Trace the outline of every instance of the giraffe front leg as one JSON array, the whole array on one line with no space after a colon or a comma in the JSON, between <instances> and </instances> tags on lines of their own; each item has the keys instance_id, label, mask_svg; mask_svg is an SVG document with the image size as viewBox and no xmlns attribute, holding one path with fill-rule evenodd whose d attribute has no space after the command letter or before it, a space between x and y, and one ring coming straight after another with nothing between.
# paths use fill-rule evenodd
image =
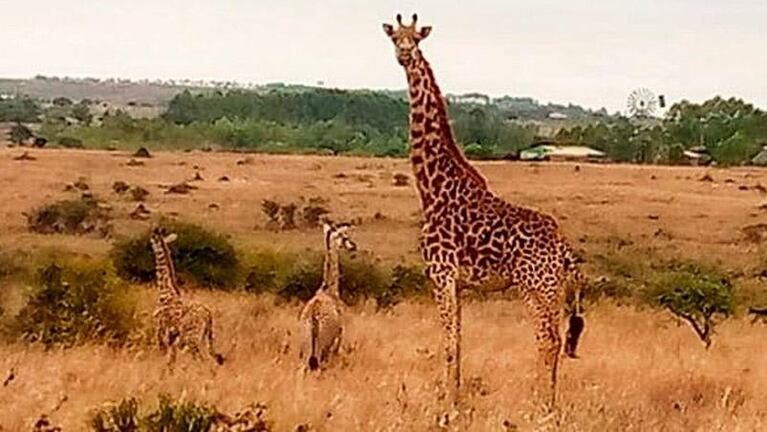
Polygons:
<instances>
[{"instance_id":1,"label":"giraffe front leg","mask_svg":"<svg viewBox=\"0 0 767 432\"><path fill-rule=\"evenodd\" d=\"M460 376L460 352L461 330L461 311L455 278L449 275L439 275L431 275L435 285L435 298L438 304L441 324L443 328L445 359L445 388L449 402L453 405L457 405L459 398Z\"/></svg>"}]
</instances>

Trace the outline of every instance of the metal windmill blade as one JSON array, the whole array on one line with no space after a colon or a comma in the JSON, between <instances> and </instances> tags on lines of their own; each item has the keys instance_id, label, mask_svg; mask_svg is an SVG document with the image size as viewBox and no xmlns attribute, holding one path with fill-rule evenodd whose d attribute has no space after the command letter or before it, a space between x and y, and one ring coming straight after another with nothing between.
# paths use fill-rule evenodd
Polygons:
<instances>
[{"instance_id":1,"label":"metal windmill blade","mask_svg":"<svg viewBox=\"0 0 767 432\"><path fill-rule=\"evenodd\" d=\"M638 88L630 93L627 102L627 109L630 117L639 118L647 118L654 117L658 109L659 99L653 92L646 88Z\"/></svg>"}]
</instances>

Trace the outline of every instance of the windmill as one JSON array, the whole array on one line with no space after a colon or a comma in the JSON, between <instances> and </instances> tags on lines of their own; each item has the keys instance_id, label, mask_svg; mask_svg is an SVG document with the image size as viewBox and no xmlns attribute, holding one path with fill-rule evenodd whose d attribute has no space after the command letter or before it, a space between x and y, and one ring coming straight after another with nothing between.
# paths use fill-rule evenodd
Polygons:
<instances>
[{"instance_id":1,"label":"windmill","mask_svg":"<svg viewBox=\"0 0 767 432\"><path fill-rule=\"evenodd\" d=\"M627 102L627 108L629 116L633 118L644 119L655 117L656 114L659 107L662 108L665 106L665 99L663 95L657 96L647 88L638 88L630 93Z\"/></svg>"}]
</instances>

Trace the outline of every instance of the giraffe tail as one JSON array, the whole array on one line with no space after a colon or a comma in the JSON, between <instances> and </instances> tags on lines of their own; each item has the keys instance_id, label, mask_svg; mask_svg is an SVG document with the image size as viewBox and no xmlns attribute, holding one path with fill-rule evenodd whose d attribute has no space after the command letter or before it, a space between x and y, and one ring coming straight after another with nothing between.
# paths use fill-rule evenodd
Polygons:
<instances>
[{"instance_id":1,"label":"giraffe tail","mask_svg":"<svg viewBox=\"0 0 767 432\"><path fill-rule=\"evenodd\" d=\"M215 351L214 346L214 341L213 324L212 317L208 315L207 320L207 342L209 354L214 361L221 367L224 363L225 359L223 355Z\"/></svg>"},{"instance_id":2,"label":"giraffe tail","mask_svg":"<svg viewBox=\"0 0 767 432\"><path fill-rule=\"evenodd\" d=\"M310 340L311 348L310 355L308 361L308 366L310 370L317 370L319 367L319 355L318 351L319 333L319 320L315 317L311 317L311 331Z\"/></svg>"},{"instance_id":3,"label":"giraffe tail","mask_svg":"<svg viewBox=\"0 0 767 432\"><path fill-rule=\"evenodd\" d=\"M577 267L568 268L569 274L567 284L569 288L567 295L568 301L568 305L570 312L568 320L568 328L566 332L564 350L568 358L578 358L576 352L579 340L585 327L585 321L582 315L583 311L581 305L582 289L584 282L584 277Z\"/></svg>"}]
</instances>

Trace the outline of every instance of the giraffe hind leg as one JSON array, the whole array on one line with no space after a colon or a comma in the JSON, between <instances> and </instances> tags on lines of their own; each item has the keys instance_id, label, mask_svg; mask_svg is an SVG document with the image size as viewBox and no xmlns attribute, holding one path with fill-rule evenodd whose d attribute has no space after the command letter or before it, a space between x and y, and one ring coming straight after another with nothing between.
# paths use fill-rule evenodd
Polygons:
<instances>
[{"instance_id":1,"label":"giraffe hind leg","mask_svg":"<svg viewBox=\"0 0 767 432\"><path fill-rule=\"evenodd\" d=\"M456 283L455 279L451 276L445 275L433 275L432 279L435 283L435 297L438 304L441 323L443 327L445 358L445 384L447 396L452 405L457 405L459 400L460 374L460 341L461 337L460 306Z\"/></svg>"},{"instance_id":2,"label":"giraffe hind leg","mask_svg":"<svg viewBox=\"0 0 767 432\"><path fill-rule=\"evenodd\" d=\"M533 318L538 355L539 384L545 387L545 403L547 411L554 408L556 400L556 390L558 367L558 363L562 346L561 336L559 332L560 306L556 301L546 301L543 290L556 288L545 285L532 290L524 292L523 296ZM551 300L556 300L557 296L552 296Z\"/></svg>"},{"instance_id":3,"label":"giraffe hind leg","mask_svg":"<svg viewBox=\"0 0 767 432\"><path fill-rule=\"evenodd\" d=\"M207 350L209 355L219 366L223 365L225 360L224 356L220 353L216 352L214 346L214 340L213 325L212 318L209 318L206 325L205 338L205 342L207 345Z\"/></svg>"}]
</instances>

